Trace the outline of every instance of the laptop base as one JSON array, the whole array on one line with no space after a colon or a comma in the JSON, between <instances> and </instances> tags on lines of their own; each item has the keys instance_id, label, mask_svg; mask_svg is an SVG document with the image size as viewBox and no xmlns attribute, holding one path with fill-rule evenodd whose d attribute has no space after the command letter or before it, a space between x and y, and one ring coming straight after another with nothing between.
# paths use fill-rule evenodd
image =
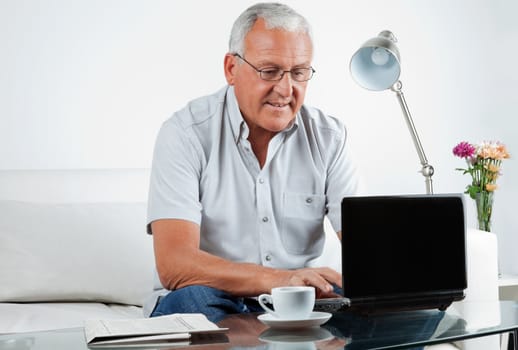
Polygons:
<instances>
[{"instance_id":1,"label":"laptop base","mask_svg":"<svg viewBox=\"0 0 518 350\"><path fill-rule=\"evenodd\" d=\"M437 298L425 299L417 297L413 298L405 298L404 301L384 300L351 303L350 299L344 297L336 298L330 298L316 299L315 304L314 311L326 312L333 313L346 311L362 315L374 315L392 312L415 310L436 309L440 311L444 311L455 301L459 301L465 298L463 292L462 294L454 295L443 298Z\"/></svg>"}]
</instances>

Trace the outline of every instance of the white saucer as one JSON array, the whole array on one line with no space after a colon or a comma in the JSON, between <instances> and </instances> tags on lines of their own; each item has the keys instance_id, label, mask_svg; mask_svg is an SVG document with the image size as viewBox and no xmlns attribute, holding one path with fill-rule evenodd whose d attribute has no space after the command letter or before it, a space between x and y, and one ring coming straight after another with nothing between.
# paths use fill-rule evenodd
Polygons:
<instances>
[{"instance_id":1,"label":"white saucer","mask_svg":"<svg viewBox=\"0 0 518 350\"><path fill-rule=\"evenodd\" d=\"M258 319L263 323L267 325L272 328L287 329L294 329L301 328L316 327L321 325L328 321L332 316L332 314L324 312L312 312L308 319L297 319L293 320L285 319L280 319L268 313L263 314L258 316Z\"/></svg>"}]
</instances>

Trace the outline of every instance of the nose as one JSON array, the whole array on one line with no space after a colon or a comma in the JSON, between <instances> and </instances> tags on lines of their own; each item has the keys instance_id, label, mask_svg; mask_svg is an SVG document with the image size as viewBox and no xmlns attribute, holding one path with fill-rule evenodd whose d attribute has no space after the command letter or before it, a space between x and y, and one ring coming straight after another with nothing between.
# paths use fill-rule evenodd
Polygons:
<instances>
[{"instance_id":1,"label":"nose","mask_svg":"<svg viewBox=\"0 0 518 350\"><path fill-rule=\"evenodd\" d=\"M277 81L274 87L274 91L275 91L281 95L281 96L288 97L292 95L293 87L293 80L292 80L290 72L285 72L281 79L282 80Z\"/></svg>"}]
</instances>

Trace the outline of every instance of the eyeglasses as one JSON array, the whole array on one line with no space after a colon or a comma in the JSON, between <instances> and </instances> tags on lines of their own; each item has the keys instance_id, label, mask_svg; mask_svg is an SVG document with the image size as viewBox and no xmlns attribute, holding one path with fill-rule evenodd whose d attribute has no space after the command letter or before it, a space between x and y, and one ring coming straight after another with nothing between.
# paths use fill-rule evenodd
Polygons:
<instances>
[{"instance_id":1,"label":"eyeglasses","mask_svg":"<svg viewBox=\"0 0 518 350\"><path fill-rule=\"evenodd\" d=\"M240 55L236 53L234 55L242 60L250 66L256 71L257 71L262 79L268 81L280 81L283 77L285 73L290 73L291 78L295 81L300 82L304 82L310 80L316 71L312 67L306 68L295 68L291 70L283 70L279 68L274 67L270 67L262 69L257 68Z\"/></svg>"}]
</instances>

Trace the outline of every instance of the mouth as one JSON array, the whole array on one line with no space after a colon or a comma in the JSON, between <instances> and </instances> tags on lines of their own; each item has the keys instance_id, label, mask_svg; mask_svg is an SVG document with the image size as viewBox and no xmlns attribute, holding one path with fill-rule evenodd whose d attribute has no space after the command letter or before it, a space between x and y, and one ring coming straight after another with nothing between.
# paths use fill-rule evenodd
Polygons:
<instances>
[{"instance_id":1,"label":"mouth","mask_svg":"<svg viewBox=\"0 0 518 350\"><path fill-rule=\"evenodd\" d=\"M266 104L273 107L277 109L283 109L288 107L291 105L288 103L270 102L266 102Z\"/></svg>"}]
</instances>

